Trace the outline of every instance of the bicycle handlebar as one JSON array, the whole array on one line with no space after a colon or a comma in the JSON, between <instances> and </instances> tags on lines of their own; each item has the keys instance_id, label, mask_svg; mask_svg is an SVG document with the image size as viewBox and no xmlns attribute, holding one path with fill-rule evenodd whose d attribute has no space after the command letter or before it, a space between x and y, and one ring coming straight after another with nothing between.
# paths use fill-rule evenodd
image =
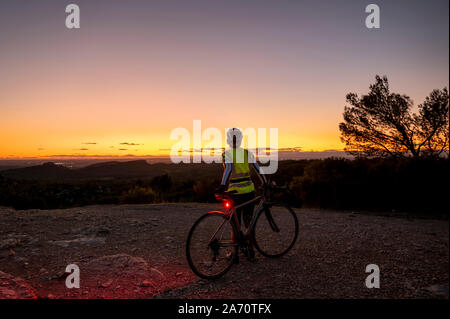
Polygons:
<instances>
[{"instance_id":1,"label":"bicycle handlebar","mask_svg":"<svg viewBox=\"0 0 450 319\"><path fill-rule=\"evenodd\" d=\"M281 186L277 185L273 182L272 184L266 183L261 186L260 189L264 190L262 191L269 190L288 190L289 192L289 188L287 184Z\"/></svg>"}]
</instances>

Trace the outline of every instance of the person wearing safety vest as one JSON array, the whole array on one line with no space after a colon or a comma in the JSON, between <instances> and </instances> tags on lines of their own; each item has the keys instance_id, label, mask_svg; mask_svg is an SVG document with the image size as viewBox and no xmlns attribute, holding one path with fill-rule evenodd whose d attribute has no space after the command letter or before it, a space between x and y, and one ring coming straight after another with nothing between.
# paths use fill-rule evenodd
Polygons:
<instances>
[{"instance_id":1,"label":"person wearing safety vest","mask_svg":"<svg viewBox=\"0 0 450 319\"><path fill-rule=\"evenodd\" d=\"M250 165L251 163L263 183L267 182L254 156L251 152L240 147L242 142L242 132L236 128L232 128L227 131L227 144L231 147L222 154L222 160L224 168L221 184L216 192L220 193L225 191L234 193L232 195L234 204L237 205L251 200L255 198L255 187L251 179L250 172ZM241 215L244 222L245 227L249 226L253 214L255 202L238 209L237 210L237 218L240 225L241 221ZM253 261L255 255L253 245L253 234L250 234L250 245L248 251L243 251L249 260Z\"/></svg>"}]
</instances>

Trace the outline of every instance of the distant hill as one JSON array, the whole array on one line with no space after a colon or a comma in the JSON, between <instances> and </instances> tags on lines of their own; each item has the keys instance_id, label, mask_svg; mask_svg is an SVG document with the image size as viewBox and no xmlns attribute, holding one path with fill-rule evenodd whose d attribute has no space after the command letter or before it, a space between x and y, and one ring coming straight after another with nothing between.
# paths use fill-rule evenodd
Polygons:
<instances>
[{"instance_id":1,"label":"distant hill","mask_svg":"<svg viewBox=\"0 0 450 319\"><path fill-rule=\"evenodd\" d=\"M0 164L0 171L8 170L17 168L21 168L23 166L1 166Z\"/></svg>"},{"instance_id":2,"label":"distant hill","mask_svg":"<svg viewBox=\"0 0 450 319\"><path fill-rule=\"evenodd\" d=\"M50 162L39 165L29 167L12 169L1 171L0 174L6 177L17 179L38 180L62 180L109 179L121 178L144 177L152 177L162 173L160 171L156 170L144 160L135 160L137 161L117 162L107 162L94 164L78 169L72 169Z\"/></svg>"},{"instance_id":3,"label":"distant hill","mask_svg":"<svg viewBox=\"0 0 450 319\"><path fill-rule=\"evenodd\" d=\"M41 165L32 166L23 168L10 169L6 170L0 172L0 174L6 177L18 179L46 180L69 179L74 177L74 171L61 165L57 165L52 162L48 162Z\"/></svg>"},{"instance_id":4,"label":"distant hill","mask_svg":"<svg viewBox=\"0 0 450 319\"><path fill-rule=\"evenodd\" d=\"M221 170L217 164L213 165L205 164L183 164L161 163L150 164L145 160L134 160L132 161L113 161L97 163L84 167L75 169L69 168L49 162L44 164L21 168L9 169L0 171L0 175L6 177L15 179L59 181L88 180L108 180L117 179L152 178L159 175L169 174L175 180L181 178L184 180L188 179L197 180L199 176L213 178L221 175Z\"/></svg>"},{"instance_id":5,"label":"distant hill","mask_svg":"<svg viewBox=\"0 0 450 319\"><path fill-rule=\"evenodd\" d=\"M150 179L156 176L168 174L174 182L193 181L197 181L201 179L220 179L223 171L222 164L218 164L192 163L188 164L184 163L177 164L171 163L159 163L149 164L146 160L121 161L110 161L92 164L81 168L68 168L64 166L55 164L51 162L22 168L11 169L0 171L0 176L14 179L56 181L104 181L120 179ZM283 176L302 175L303 167L309 161L301 161L292 160L288 161L280 161L277 176Z\"/></svg>"},{"instance_id":6,"label":"distant hill","mask_svg":"<svg viewBox=\"0 0 450 319\"><path fill-rule=\"evenodd\" d=\"M137 160L133 161L129 161L123 162L113 161L93 164L76 170L74 170L79 178L119 178L142 177L148 177L155 176L161 174L161 172L155 169L149 164L144 160Z\"/></svg>"}]
</instances>

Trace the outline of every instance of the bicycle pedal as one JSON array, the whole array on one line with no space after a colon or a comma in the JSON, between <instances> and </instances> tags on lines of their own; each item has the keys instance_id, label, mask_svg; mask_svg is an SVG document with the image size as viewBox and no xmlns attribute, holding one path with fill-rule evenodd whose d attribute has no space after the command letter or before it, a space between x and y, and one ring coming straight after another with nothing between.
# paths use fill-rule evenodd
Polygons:
<instances>
[{"instance_id":1,"label":"bicycle pedal","mask_svg":"<svg viewBox=\"0 0 450 319\"><path fill-rule=\"evenodd\" d=\"M226 257L229 261L232 257L233 258L233 262L234 264L238 264L239 262L239 255L237 254L236 253L233 257L233 254L229 253L229 255L228 253Z\"/></svg>"}]
</instances>

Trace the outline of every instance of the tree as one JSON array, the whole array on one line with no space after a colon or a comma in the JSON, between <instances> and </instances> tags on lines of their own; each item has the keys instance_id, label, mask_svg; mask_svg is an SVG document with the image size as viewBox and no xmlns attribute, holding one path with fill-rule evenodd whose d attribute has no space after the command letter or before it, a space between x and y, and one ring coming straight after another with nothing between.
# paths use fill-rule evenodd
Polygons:
<instances>
[{"instance_id":1,"label":"tree","mask_svg":"<svg viewBox=\"0 0 450 319\"><path fill-rule=\"evenodd\" d=\"M351 106L346 106L343 115L344 121L340 123L341 139L345 146L345 150L352 155L370 157L438 157L449 148L449 98L447 88L433 90L423 103L418 106L418 113L412 113L413 102L408 96L390 92L387 76L382 78L377 75L375 84L370 85L370 92L360 98L354 93L347 94L346 99Z\"/></svg>"}]
</instances>

